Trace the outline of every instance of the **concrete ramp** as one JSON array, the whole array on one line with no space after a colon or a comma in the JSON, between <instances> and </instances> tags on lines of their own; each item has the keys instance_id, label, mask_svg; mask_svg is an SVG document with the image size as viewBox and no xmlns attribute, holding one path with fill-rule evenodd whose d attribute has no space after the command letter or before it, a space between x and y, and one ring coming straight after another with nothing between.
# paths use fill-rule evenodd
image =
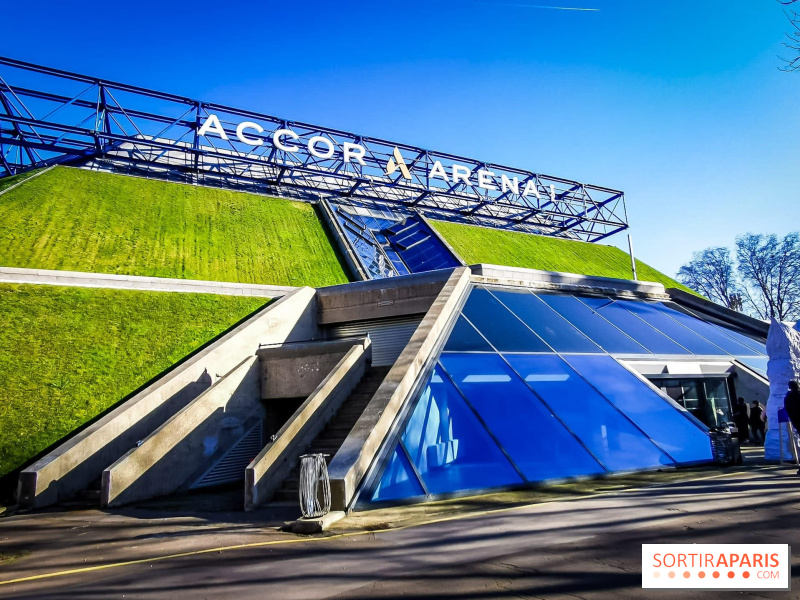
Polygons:
<instances>
[{"instance_id":1,"label":"concrete ramp","mask_svg":"<svg viewBox=\"0 0 800 600\"><path fill-rule=\"evenodd\" d=\"M172 417L149 436L103 472L101 503L103 507L111 507L170 494L190 487L242 440L244 436L263 420L263 409L259 401L259 379L258 358L253 356L246 359Z\"/></svg>"},{"instance_id":2,"label":"concrete ramp","mask_svg":"<svg viewBox=\"0 0 800 600\"><path fill-rule=\"evenodd\" d=\"M105 468L116 461L206 390L222 375L228 373L245 359L254 356L260 345L312 339L319 335L316 318L317 306L315 289L305 287L297 289L269 305L176 367L22 472L19 479L18 503L25 508L38 508L70 500L99 480Z\"/></svg>"}]
</instances>

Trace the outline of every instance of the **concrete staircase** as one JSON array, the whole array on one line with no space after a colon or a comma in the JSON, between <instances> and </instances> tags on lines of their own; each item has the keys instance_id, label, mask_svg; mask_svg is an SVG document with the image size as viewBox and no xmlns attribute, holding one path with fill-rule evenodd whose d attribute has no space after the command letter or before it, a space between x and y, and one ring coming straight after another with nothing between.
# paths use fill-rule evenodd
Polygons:
<instances>
[{"instance_id":1,"label":"concrete staircase","mask_svg":"<svg viewBox=\"0 0 800 600\"><path fill-rule=\"evenodd\" d=\"M322 453L328 455L325 462L329 463L339 449L388 373L390 367L372 367L362 379L328 424L303 453L308 454ZM299 472L300 468L299 461L273 497L272 504L290 504L297 505L299 498Z\"/></svg>"}]
</instances>

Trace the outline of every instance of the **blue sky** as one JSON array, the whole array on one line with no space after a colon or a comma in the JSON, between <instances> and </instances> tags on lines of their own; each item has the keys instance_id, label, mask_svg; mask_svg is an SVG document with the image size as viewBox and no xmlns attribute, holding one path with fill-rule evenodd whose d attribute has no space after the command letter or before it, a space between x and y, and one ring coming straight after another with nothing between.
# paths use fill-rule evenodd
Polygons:
<instances>
[{"instance_id":1,"label":"blue sky","mask_svg":"<svg viewBox=\"0 0 800 600\"><path fill-rule=\"evenodd\" d=\"M142 2L131 3L68 2L4 3L0 54L240 107L625 190L637 257L671 274L697 250L713 245L732 245L736 235L747 231L783 233L800 229L800 74L779 72L782 38L789 25L777 0L553 0L463 1L443 0L300 2ZM598 9L580 11L545 8L541 5ZM624 233L608 240L626 248ZM33 25L29 19L33 6L39 16Z\"/></svg>"}]
</instances>

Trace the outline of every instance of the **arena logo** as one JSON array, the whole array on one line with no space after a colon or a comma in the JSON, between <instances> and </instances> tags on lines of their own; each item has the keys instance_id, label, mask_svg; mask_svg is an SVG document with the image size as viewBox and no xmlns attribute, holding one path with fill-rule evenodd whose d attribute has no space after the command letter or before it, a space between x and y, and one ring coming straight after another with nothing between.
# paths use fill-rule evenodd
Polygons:
<instances>
[{"instance_id":1,"label":"arena logo","mask_svg":"<svg viewBox=\"0 0 800 600\"><path fill-rule=\"evenodd\" d=\"M493 190L525 197L542 198L535 179L529 177L523 186L518 178L500 174L499 185L495 173L487 169L479 169L473 172L468 166L454 163L447 168L437 159L427 172L427 178L437 178L449 184L456 185L460 183L467 185L473 185L486 190ZM271 140L272 145L279 150L292 153L302 152L303 148L298 143L301 137L289 128L282 128L275 131L269 136L254 137L264 133L264 129L257 123L249 121L243 121L236 126L236 137L240 143L256 147L263 145L266 140ZM359 143L345 142L339 147L329 138L322 136L311 136L304 145L309 154L320 159L331 159L336 155L346 163L356 162L365 167L366 148ZM398 171L401 177L407 180L413 180L411 172L398 147L395 147L386 165L385 172L388 176ZM216 114L210 114L198 131L198 135L203 136L214 134L224 140L229 141L229 137ZM555 186L549 185L549 196L551 201L555 201Z\"/></svg>"}]
</instances>

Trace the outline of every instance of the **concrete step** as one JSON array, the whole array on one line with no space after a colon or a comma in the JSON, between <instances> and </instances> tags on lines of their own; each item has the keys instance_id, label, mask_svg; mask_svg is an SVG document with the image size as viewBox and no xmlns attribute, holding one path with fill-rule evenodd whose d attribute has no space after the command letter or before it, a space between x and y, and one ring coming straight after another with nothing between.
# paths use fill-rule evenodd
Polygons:
<instances>
[{"instance_id":1,"label":"concrete step","mask_svg":"<svg viewBox=\"0 0 800 600\"><path fill-rule=\"evenodd\" d=\"M326 454L326 463L330 464L333 457L340 448L385 378L389 370L388 368L373 368L368 373L359 383L328 424L306 450L303 454ZM298 500L300 479L299 477L300 467L298 463L289 474L273 498L272 504L296 504Z\"/></svg>"},{"instance_id":2,"label":"concrete step","mask_svg":"<svg viewBox=\"0 0 800 600\"><path fill-rule=\"evenodd\" d=\"M275 494L273 498L273 502L293 502L296 506L299 501L299 493L297 489L293 490L288 490L281 488Z\"/></svg>"},{"instance_id":3,"label":"concrete step","mask_svg":"<svg viewBox=\"0 0 800 600\"><path fill-rule=\"evenodd\" d=\"M77 500L95 503L99 504L101 496L101 489L87 489L79 492L77 496Z\"/></svg>"}]
</instances>

